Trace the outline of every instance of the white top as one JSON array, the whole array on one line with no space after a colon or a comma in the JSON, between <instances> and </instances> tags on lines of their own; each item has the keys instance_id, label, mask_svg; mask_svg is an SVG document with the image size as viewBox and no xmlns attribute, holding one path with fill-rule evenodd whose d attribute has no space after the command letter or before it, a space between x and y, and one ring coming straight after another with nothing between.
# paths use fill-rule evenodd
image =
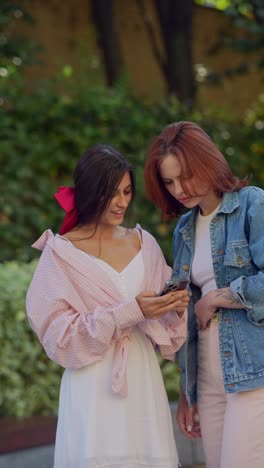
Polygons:
<instances>
[{"instance_id":1,"label":"white top","mask_svg":"<svg viewBox=\"0 0 264 468\"><path fill-rule=\"evenodd\" d=\"M191 281L201 289L202 296L212 290L217 289L213 266L211 249L210 228L210 224L218 210L220 205L219 204L214 211L208 215L204 216L199 212L196 219L195 234L195 244L193 261L191 271Z\"/></svg>"},{"instance_id":2,"label":"white top","mask_svg":"<svg viewBox=\"0 0 264 468\"><path fill-rule=\"evenodd\" d=\"M124 359L127 366L128 394L125 398L112 392L111 379L113 356L116 352L114 343L100 361L77 370L67 368L63 375L60 393L59 415L56 439L54 468L176 468L178 464L178 457L174 437L170 410L158 361L152 343L141 330L134 327L132 335L127 337L130 342L129 353L123 346L120 350L124 355ZM102 260L92 256L93 261L103 269L122 293L123 298L135 297L141 290L144 277L144 263L141 249L125 268L119 272ZM84 258L88 255L83 253Z\"/></svg>"},{"instance_id":3,"label":"white top","mask_svg":"<svg viewBox=\"0 0 264 468\"><path fill-rule=\"evenodd\" d=\"M117 287L123 298L128 300L134 298L141 290L142 285L144 278L144 266L142 254L142 250L140 250L125 267L119 272L103 260L94 256L90 255L91 258L100 265L100 266L111 278L114 283ZM134 269L134 265L137 265L137 273L135 276ZM84 251L83 255L87 255Z\"/></svg>"}]
</instances>

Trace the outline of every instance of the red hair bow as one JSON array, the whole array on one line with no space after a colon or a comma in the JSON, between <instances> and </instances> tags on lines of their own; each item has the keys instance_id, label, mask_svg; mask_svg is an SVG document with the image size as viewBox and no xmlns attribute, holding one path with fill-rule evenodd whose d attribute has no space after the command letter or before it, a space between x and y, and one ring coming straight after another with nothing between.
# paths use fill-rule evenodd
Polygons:
<instances>
[{"instance_id":1,"label":"red hair bow","mask_svg":"<svg viewBox=\"0 0 264 468\"><path fill-rule=\"evenodd\" d=\"M64 187L62 185L54 195L57 201L66 213L62 224L59 233L62 235L69 231L77 225L78 219L77 211L75 207L75 196L74 198L75 193L74 188L70 187Z\"/></svg>"}]
</instances>

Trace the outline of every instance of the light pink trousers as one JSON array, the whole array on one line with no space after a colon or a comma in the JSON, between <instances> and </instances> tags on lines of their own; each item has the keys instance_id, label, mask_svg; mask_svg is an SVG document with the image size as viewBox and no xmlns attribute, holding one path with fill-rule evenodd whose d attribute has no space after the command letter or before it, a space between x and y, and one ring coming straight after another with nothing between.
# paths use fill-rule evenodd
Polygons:
<instances>
[{"instance_id":1,"label":"light pink trousers","mask_svg":"<svg viewBox=\"0 0 264 468\"><path fill-rule=\"evenodd\" d=\"M224 390L220 358L219 343L218 322L213 322L207 330L199 332L198 351L198 407L206 464L206 468L264 468L264 388L231 394L226 394Z\"/></svg>"}]
</instances>

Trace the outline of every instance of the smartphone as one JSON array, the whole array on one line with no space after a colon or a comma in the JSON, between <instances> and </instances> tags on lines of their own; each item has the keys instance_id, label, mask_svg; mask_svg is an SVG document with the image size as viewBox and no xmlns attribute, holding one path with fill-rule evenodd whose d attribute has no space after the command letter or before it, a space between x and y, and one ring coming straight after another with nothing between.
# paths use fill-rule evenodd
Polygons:
<instances>
[{"instance_id":1,"label":"smartphone","mask_svg":"<svg viewBox=\"0 0 264 468\"><path fill-rule=\"evenodd\" d=\"M189 282L188 280L183 280L179 281L172 279L170 279L165 282L165 285L161 292L160 291L159 296L162 296L170 292L175 291L182 290L186 288L188 286Z\"/></svg>"}]
</instances>

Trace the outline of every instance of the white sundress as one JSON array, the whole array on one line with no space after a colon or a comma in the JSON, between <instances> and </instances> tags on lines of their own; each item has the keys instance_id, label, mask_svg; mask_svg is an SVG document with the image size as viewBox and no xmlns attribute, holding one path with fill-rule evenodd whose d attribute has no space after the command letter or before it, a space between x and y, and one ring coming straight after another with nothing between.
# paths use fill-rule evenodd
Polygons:
<instances>
[{"instance_id":1,"label":"white sundress","mask_svg":"<svg viewBox=\"0 0 264 468\"><path fill-rule=\"evenodd\" d=\"M112 382L111 377L114 343L110 348L102 360L79 370L66 369L62 378L60 393L59 414L56 439L54 468L178 468L178 457L173 432L170 409L160 369L152 343L140 330L135 330L132 335L128 353L127 368L128 396L125 398L113 393L111 386ZM92 256L117 285L124 299L135 297L141 290L141 285L143 281L144 269L141 249L132 260L120 273L105 262Z\"/></svg>"}]
</instances>

